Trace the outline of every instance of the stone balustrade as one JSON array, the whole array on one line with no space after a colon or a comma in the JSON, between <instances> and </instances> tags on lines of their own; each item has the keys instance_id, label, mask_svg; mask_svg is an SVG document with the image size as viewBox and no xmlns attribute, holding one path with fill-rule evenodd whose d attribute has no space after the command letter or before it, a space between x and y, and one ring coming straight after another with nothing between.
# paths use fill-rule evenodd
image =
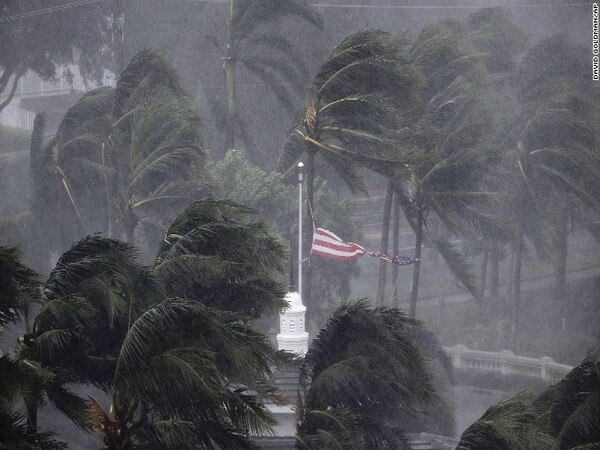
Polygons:
<instances>
[{"instance_id":1,"label":"stone balustrade","mask_svg":"<svg viewBox=\"0 0 600 450\"><path fill-rule=\"evenodd\" d=\"M499 352L492 352L468 349L465 345L457 345L452 347L444 347L444 349L451 359L455 368L473 371L489 371L496 372L506 375L510 375L514 374L538 378L544 381L551 382L557 382L573 369L573 367L555 362L552 358L548 357L534 358L515 355L511 350L503 350Z\"/></svg>"},{"instance_id":2,"label":"stone balustrade","mask_svg":"<svg viewBox=\"0 0 600 450\"><path fill-rule=\"evenodd\" d=\"M82 93L101 85L108 86L115 86L115 77L110 71L105 71L101 84L94 80L84 80L77 65L72 64L57 68L56 80L42 80L36 73L29 71L19 80L12 102L0 114L0 125L29 130L33 129L35 113L21 108L20 99L47 97L77 92ZM10 89L8 88L0 93L0 101L6 99ZM12 85L12 77L8 86Z\"/></svg>"}]
</instances>

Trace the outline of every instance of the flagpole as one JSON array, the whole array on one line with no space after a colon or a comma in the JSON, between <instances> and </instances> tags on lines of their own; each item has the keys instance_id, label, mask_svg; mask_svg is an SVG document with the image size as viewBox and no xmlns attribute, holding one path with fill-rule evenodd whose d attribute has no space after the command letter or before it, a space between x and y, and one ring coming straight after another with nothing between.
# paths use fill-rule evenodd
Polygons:
<instances>
[{"instance_id":1,"label":"flagpole","mask_svg":"<svg viewBox=\"0 0 600 450\"><path fill-rule=\"evenodd\" d=\"M303 181L303 168L304 164L300 161L298 164L298 174L299 192L298 197L299 201L298 206L298 267L297 274L298 272L297 290L301 300L302 300L302 261L303 257L302 250L302 240L303 230L302 211L303 203L302 199Z\"/></svg>"}]
</instances>

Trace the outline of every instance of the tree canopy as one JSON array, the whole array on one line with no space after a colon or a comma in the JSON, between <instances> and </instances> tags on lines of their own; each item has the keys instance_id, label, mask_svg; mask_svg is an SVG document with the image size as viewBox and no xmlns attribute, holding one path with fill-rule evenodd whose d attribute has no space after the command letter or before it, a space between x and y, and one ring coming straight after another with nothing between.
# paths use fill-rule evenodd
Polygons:
<instances>
[{"instance_id":1,"label":"tree canopy","mask_svg":"<svg viewBox=\"0 0 600 450\"><path fill-rule=\"evenodd\" d=\"M299 448L351 448L386 449L401 448L408 422L414 422L426 405L436 400L431 382L432 377L427 368L426 358L440 358L445 367L450 370L449 361L433 337L423 333L419 323L406 318L402 312L396 309L380 308L372 309L363 301L341 305L333 314L310 346L301 369L301 386L304 391L304 398L300 401L297 437Z\"/></svg>"},{"instance_id":2,"label":"tree canopy","mask_svg":"<svg viewBox=\"0 0 600 450\"><path fill-rule=\"evenodd\" d=\"M11 102L18 82L27 71L32 71L45 80L54 79L57 75L57 68L76 61L84 78L97 81L103 79L103 71L107 64L107 57L105 53L107 28L105 19L106 15L105 7L102 3L74 5L65 0L7 0L0 4L0 57L0 95L8 97L0 103L0 112Z\"/></svg>"}]
</instances>

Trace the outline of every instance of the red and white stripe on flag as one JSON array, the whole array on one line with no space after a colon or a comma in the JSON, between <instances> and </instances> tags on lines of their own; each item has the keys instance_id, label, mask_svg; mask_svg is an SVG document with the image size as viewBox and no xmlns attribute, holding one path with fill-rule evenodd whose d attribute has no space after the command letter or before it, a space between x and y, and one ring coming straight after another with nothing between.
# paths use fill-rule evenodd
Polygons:
<instances>
[{"instance_id":1,"label":"red and white stripe on flag","mask_svg":"<svg viewBox=\"0 0 600 450\"><path fill-rule=\"evenodd\" d=\"M311 254L321 256L325 258L337 260L352 260L358 258L366 253L365 249L361 246L355 243L350 242L346 242L333 233L321 228L316 228L314 231Z\"/></svg>"}]
</instances>

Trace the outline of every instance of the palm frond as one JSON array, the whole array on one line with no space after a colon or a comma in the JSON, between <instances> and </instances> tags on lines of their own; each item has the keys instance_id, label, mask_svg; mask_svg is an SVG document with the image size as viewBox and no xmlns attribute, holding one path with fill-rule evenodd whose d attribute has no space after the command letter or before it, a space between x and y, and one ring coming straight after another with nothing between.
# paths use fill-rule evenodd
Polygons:
<instances>
[{"instance_id":1,"label":"palm frond","mask_svg":"<svg viewBox=\"0 0 600 450\"><path fill-rule=\"evenodd\" d=\"M138 52L132 59L119 76L114 92L114 104L112 113L113 117L119 118L123 116L128 109L134 104L134 99L141 99L146 94L151 93L156 89L167 89L177 96L183 97L185 93L182 87L179 75L171 65L166 60L161 52L156 49L146 47Z\"/></svg>"},{"instance_id":2,"label":"palm frond","mask_svg":"<svg viewBox=\"0 0 600 450\"><path fill-rule=\"evenodd\" d=\"M233 0L232 13L230 26L233 34L234 40L238 41L248 37L260 26L266 23L281 19L285 17L296 17L317 27L322 27L322 18L308 1L303 0Z\"/></svg>"},{"instance_id":3,"label":"palm frond","mask_svg":"<svg viewBox=\"0 0 600 450\"><path fill-rule=\"evenodd\" d=\"M227 310L242 312L254 318L265 312L273 313L286 306L283 300L285 293L284 287L272 279L272 275L283 270L283 263L288 253L280 241L271 235L264 223L242 223L242 218L251 211L230 201L203 200L192 203L170 225L161 244L154 267L173 294Z\"/></svg>"},{"instance_id":4,"label":"palm frond","mask_svg":"<svg viewBox=\"0 0 600 450\"><path fill-rule=\"evenodd\" d=\"M297 108L296 102L300 95L301 88L297 79L295 71L289 66L287 66L281 61L269 58L249 58L241 60L245 66L263 80L274 93L282 106L290 115L294 114Z\"/></svg>"},{"instance_id":5,"label":"palm frond","mask_svg":"<svg viewBox=\"0 0 600 450\"><path fill-rule=\"evenodd\" d=\"M452 272L460 281L467 290L474 298L479 299L481 294L475 277L473 273L473 267L463 253L459 250L451 243L447 239L441 238L433 238L433 243L445 261Z\"/></svg>"},{"instance_id":6,"label":"palm frond","mask_svg":"<svg viewBox=\"0 0 600 450\"><path fill-rule=\"evenodd\" d=\"M63 442L53 439L53 433L37 431L31 432L25 423L25 417L15 412L8 411L0 407L0 446L7 449L18 448L27 448L31 442L35 442L38 447L49 450L61 450L67 448L67 444Z\"/></svg>"},{"instance_id":7,"label":"palm frond","mask_svg":"<svg viewBox=\"0 0 600 450\"><path fill-rule=\"evenodd\" d=\"M21 316L27 313L31 304L40 300L36 272L24 265L21 261L21 253L19 249L5 247L0 245L0 329L8 322L14 322Z\"/></svg>"},{"instance_id":8,"label":"palm frond","mask_svg":"<svg viewBox=\"0 0 600 450\"><path fill-rule=\"evenodd\" d=\"M517 449L521 450L530 449L558 449L557 441L550 435L546 433L536 424L535 417L532 407L533 394L529 392L521 392L492 407L476 422L463 433L457 449L461 450L478 449Z\"/></svg>"},{"instance_id":9,"label":"palm frond","mask_svg":"<svg viewBox=\"0 0 600 450\"><path fill-rule=\"evenodd\" d=\"M420 409L434 399L423 353L440 359L444 365L449 363L440 346L431 343L432 336L418 333L419 324L406 318L400 311L387 308L369 309L364 301L342 305L335 312L310 346L300 373L300 385L305 391L301 421L298 431L300 440L312 448L327 436L346 447L352 444L360 447L362 442L370 442L375 448L394 448L401 441L403 425L386 420L386 416L402 417L403 423L420 416ZM422 340L423 354L419 348Z\"/></svg>"},{"instance_id":10,"label":"palm frond","mask_svg":"<svg viewBox=\"0 0 600 450\"><path fill-rule=\"evenodd\" d=\"M293 66L294 71L300 80L306 80L308 77L307 65L302 54L290 40L285 35L272 32L267 35L255 35L251 37L246 41L248 45L254 47L263 46L271 52L275 49L283 55Z\"/></svg>"}]
</instances>

